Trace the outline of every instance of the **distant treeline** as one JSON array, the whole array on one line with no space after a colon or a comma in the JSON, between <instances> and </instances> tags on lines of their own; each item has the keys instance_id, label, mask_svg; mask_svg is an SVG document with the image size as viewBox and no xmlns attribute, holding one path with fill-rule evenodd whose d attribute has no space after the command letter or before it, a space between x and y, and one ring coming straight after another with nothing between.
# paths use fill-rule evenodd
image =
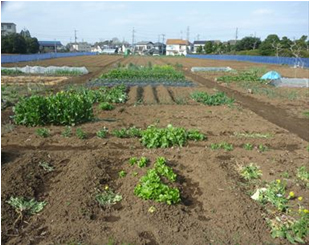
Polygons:
<instances>
[{"instance_id":1,"label":"distant treeline","mask_svg":"<svg viewBox=\"0 0 310 246\"><path fill-rule=\"evenodd\" d=\"M260 38L254 37L245 37L234 44L228 43L220 43L222 42L217 43L210 41L206 42L204 46L197 47L197 53L202 54L234 54L238 55L271 56L296 57L300 57L309 58L309 42L308 37L304 35L300 38L296 40L291 40L286 37L279 38L276 34L269 35L263 42Z\"/></svg>"},{"instance_id":2,"label":"distant treeline","mask_svg":"<svg viewBox=\"0 0 310 246\"><path fill-rule=\"evenodd\" d=\"M31 54L38 53L39 51L39 44L37 38L31 36L28 30L22 30L20 34L16 33L12 34L4 35L1 36L1 52L2 54L6 53L19 54Z\"/></svg>"}]
</instances>

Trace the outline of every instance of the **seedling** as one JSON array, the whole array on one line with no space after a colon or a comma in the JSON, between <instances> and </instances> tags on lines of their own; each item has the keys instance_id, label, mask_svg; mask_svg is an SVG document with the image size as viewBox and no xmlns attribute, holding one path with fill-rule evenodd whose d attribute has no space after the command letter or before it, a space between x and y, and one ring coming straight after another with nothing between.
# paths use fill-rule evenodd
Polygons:
<instances>
[{"instance_id":1,"label":"seedling","mask_svg":"<svg viewBox=\"0 0 310 246\"><path fill-rule=\"evenodd\" d=\"M298 168L297 171L297 175L296 175L298 180L299 180L305 184L306 184L307 187L309 187L309 172L307 171L305 166L302 166Z\"/></svg>"},{"instance_id":2,"label":"seedling","mask_svg":"<svg viewBox=\"0 0 310 246\"><path fill-rule=\"evenodd\" d=\"M244 144L243 148L247 150L253 150L253 145L249 143L245 143L247 144Z\"/></svg>"},{"instance_id":3,"label":"seedling","mask_svg":"<svg viewBox=\"0 0 310 246\"><path fill-rule=\"evenodd\" d=\"M66 126L63 132L62 131L62 136L67 138L71 137L72 133L72 130L70 126Z\"/></svg>"},{"instance_id":4,"label":"seedling","mask_svg":"<svg viewBox=\"0 0 310 246\"><path fill-rule=\"evenodd\" d=\"M115 107L111 104L107 102L103 102L99 104L99 108L102 110L105 110L109 111L114 109Z\"/></svg>"},{"instance_id":5,"label":"seedling","mask_svg":"<svg viewBox=\"0 0 310 246\"><path fill-rule=\"evenodd\" d=\"M141 157L139 161L137 163L138 167L143 168L141 167L146 167L146 166L149 161L146 157Z\"/></svg>"},{"instance_id":6,"label":"seedling","mask_svg":"<svg viewBox=\"0 0 310 246\"><path fill-rule=\"evenodd\" d=\"M136 157L131 157L129 160L129 164L132 166L136 164L138 162L138 158Z\"/></svg>"},{"instance_id":7,"label":"seedling","mask_svg":"<svg viewBox=\"0 0 310 246\"><path fill-rule=\"evenodd\" d=\"M76 130L76 134L79 139L86 139L86 134L81 128L77 128Z\"/></svg>"},{"instance_id":8,"label":"seedling","mask_svg":"<svg viewBox=\"0 0 310 246\"><path fill-rule=\"evenodd\" d=\"M23 197L10 197L10 199L6 202L9 204L13 207L18 215L19 215L14 224L15 225L17 221L22 220L24 215L27 214L33 215L34 214L38 213L43 210L44 206L48 203L44 201L43 202L39 202L34 199L27 200Z\"/></svg>"},{"instance_id":9,"label":"seedling","mask_svg":"<svg viewBox=\"0 0 310 246\"><path fill-rule=\"evenodd\" d=\"M107 206L115 204L118 202L120 202L122 200L122 196L118 194L115 194L112 190L108 189L101 193L97 194L95 198L98 203L102 206Z\"/></svg>"},{"instance_id":10,"label":"seedling","mask_svg":"<svg viewBox=\"0 0 310 246\"><path fill-rule=\"evenodd\" d=\"M104 128L98 131L97 130L96 136L97 134L97 137L101 138L105 138L108 132L108 129L104 127Z\"/></svg>"},{"instance_id":11,"label":"seedling","mask_svg":"<svg viewBox=\"0 0 310 246\"><path fill-rule=\"evenodd\" d=\"M206 136L198 131L199 130L188 130L188 134L187 138L190 140L198 141L202 141L202 140L206 139Z\"/></svg>"},{"instance_id":12,"label":"seedling","mask_svg":"<svg viewBox=\"0 0 310 246\"><path fill-rule=\"evenodd\" d=\"M50 136L50 133L48 129L46 128L39 128L36 130L36 134L41 137L45 138Z\"/></svg>"},{"instance_id":13,"label":"seedling","mask_svg":"<svg viewBox=\"0 0 310 246\"><path fill-rule=\"evenodd\" d=\"M233 149L233 145L225 142L224 142L217 144L215 143L211 144L210 148L213 150L219 149L223 149L227 151L232 151Z\"/></svg>"},{"instance_id":14,"label":"seedling","mask_svg":"<svg viewBox=\"0 0 310 246\"><path fill-rule=\"evenodd\" d=\"M289 171L284 171L286 172L283 172L280 176L287 179L291 177L290 176L288 172Z\"/></svg>"},{"instance_id":15,"label":"seedling","mask_svg":"<svg viewBox=\"0 0 310 246\"><path fill-rule=\"evenodd\" d=\"M118 174L120 178L121 178L125 177L127 173L123 170L121 170Z\"/></svg>"},{"instance_id":16,"label":"seedling","mask_svg":"<svg viewBox=\"0 0 310 246\"><path fill-rule=\"evenodd\" d=\"M271 138L272 136L271 134L267 133L242 133L234 132L234 136L238 137L251 138Z\"/></svg>"},{"instance_id":17,"label":"seedling","mask_svg":"<svg viewBox=\"0 0 310 246\"><path fill-rule=\"evenodd\" d=\"M244 179L248 180L257 179L261 177L262 175L262 171L259 169L260 168L253 163L250 163L249 165L242 168L241 171L241 175Z\"/></svg>"},{"instance_id":18,"label":"seedling","mask_svg":"<svg viewBox=\"0 0 310 246\"><path fill-rule=\"evenodd\" d=\"M43 168L44 170L48 172L52 172L54 169L55 168L48 163L49 162L41 161L43 162L39 162L39 166Z\"/></svg>"},{"instance_id":19,"label":"seedling","mask_svg":"<svg viewBox=\"0 0 310 246\"><path fill-rule=\"evenodd\" d=\"M269 150L268 149L268 147L261 144L258 146L259 151L262 152Z\"/></svg>"}]
</instances>

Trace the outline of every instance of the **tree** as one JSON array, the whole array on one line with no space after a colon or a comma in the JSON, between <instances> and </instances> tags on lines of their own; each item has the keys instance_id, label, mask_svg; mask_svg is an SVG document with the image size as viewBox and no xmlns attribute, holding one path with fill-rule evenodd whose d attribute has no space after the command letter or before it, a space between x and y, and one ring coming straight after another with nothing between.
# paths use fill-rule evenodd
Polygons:
<instances>
[{"instance_id":1,"label":"tree","mask_svg":"<svg viewBox=\"0 0 310 246\"><path fill-rule=\"evenodd\" d=\"M25 27L20 33L24 38L31 38L31 36L29 30L28 31Z\"/></svg>"},{"instance_id":2,"label":"tree","mask_svg":"<svg viewBox=\"0 0 310 246\"><path fill-rule=\"evenodd\" d=\"M213 52L213 43L211 41L207 41L204 47L204 49L207 55L208 54L209 54Z\"/></svg>"},{"instance_id":3,"label":"tree","mask_svg":"<svg viewBox=\"0 0 310 246\"><path fill-rule=\"evenodd\" d=\"M39 44L37 38L32 38L27 36L26 38L22 34L14 33L15 34L11 34L4 36L1 37L1 41L2 43L1 48L1 52L4 53L22 54L31 53L37 53L39 50Z\"/></svg>"},{"instance_id":4,"label":"tree","mask_svg":"<svg viewBox=\"0 0 310 246\"><path fill-rule=\"evenodd\" d=\"M263 55L268 56L275 55L282 47L280 44L280 40L278 36L275 34L270 34L272 35L268 35L267 37L262 43L260 47L260 54Z\"/></svg>"},{"instance_id":5,"label":"tree","mask_svg":"<svg viewBox=\"0 0 310 246\"><path fill-rule=\"evenodd\" d=\"M38 53L39 49L39 43L37 39L38 38L27 38L25 39L26 41L27 49L27 53L31 54L36 53Z\"/></svg>"},{"instance_id":6,"label":"tree","mask_svg":"<svg viewBox=\"0 0 310 246\"><path fill-rule=\"evenodd\" d=\"M197 47L196 52L200 54L200 52L201 54L203 50L202 46L198 46L200 47Z\"/></svg>"},{"instance_id":7,"label":"tree","mask_svg":"<svg viewBox=\"0 0 310 246\"><path fill-rule=\"evenodd\" d=\"M246 37L237 42L235 47L236 49L236 51L249 50L256 49L260 46L261 42L260 38L252 37Z\"/></svg>"}]
</instances>

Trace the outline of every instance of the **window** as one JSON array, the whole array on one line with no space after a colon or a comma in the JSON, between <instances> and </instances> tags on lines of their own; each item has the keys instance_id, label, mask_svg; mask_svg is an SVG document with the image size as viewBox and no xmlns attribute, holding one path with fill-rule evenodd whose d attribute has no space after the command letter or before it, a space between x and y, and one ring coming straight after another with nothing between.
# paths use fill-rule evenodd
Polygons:
<instances>
[{"instance_id":1,"label":"window","mask_svg":"<svg viewBox=\"0 0 310 246\"><path fill-rule=\"evenodd\" d=\"M7 29L11 29L11 25L7 25Z\"/></svg>"}]
</instances>

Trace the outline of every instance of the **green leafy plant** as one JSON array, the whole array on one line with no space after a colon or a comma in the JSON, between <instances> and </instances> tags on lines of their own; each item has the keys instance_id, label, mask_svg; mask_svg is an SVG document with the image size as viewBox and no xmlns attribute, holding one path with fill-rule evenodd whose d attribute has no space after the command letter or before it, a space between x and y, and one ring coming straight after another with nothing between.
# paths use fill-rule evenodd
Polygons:
<instances>
[{"instance_id":1,"label":"green leafy plant","mask_svg":"<svg viewBox=\"0 0 310 246\"><path fill-rule=\"evenodd\" d=\"M36 134L41 137L45 138L50 136L50 133L48 129L46 128L39 128L36 130Z\"/></svg>"},{"instance_id":2,"label":"green leafy plant","mask_svg":"<svg viewBox=\"0 0 310 246\"><path fill-rule=\"evenodd\" d=\"M271 220L268 221L271 228L271 236L274 238L280 238L287 239L290 243L295 244L304 244L309 234L309 214L308 210L303 210L301 211L300 212L300 218L297 220L293 218L288 216L276 217L275 219Z\"/></svg>"},{"instance_id":3,"label":"green leafy plant","mask_svg":"<svg viewBox=\"0 0 310 246\"><path fill-rule=\"evenodd\" d=\"M307 187L309 187L309 170L308 172L305 166L302 166L298 168L297 171L297 175L296 175L298 180L299 180L305 184L306 184Z\"/></svg>"},{"instance_id":4,"label":"green leafy plant","mask_svg":"<svg viewBox=\"0 0 310 246\"><path fill-rule=\"evenodd\" d=\"M87 137L85 132L80 128L77 128L76 130L76 134L79 139L86 139L86 137Z\"/></svg>"},{"instance_id":5,"label":"green leafy plant","mask_svg":"<svg viewBox=\"0 0 310 246\"><path fill-rule=\"evenodd\" d=\"M252 144L248 143L244 144L243 148L247 150L253 150L254 146Z\"/></svg>"},{"instance_id":6,"label":"green leafy plant","mask_svg":"<svg viewBox=\"0 0 310 246\"><path fill-rule=\"evenodd\" d=\"M18 220L22 220L24 215L27 214L33 215L34 214L38 213L43 210L43 209L47 204L47 202L43 201L44 202L39 202L34 199L27 200L26 198L22 197L10 197L10 199L6 202L14 208L16 212L19 216L18 217L14 223L15 224Z\"/></svg>"},{"instance_id":7,"label":"green leafy plant","mask_svg":"<svg viewBox=\"0 0 310 246\"><path fill-rule=\"evenodd\" d=\"M125 177L127 173L123 170L121 170L118 174L120 178L121 178Z\"/></svg>"},{"instance_id":8,"label":"green leafy plant","mask_svg":"<svg viewBox=\"0 0 310 246\"><path fill-rule=\"evenodd\" d=\"M170 167L166 165L166 161L164 157L158 157L154 165L156 172L161 175L165 177L169 180L172 181L176 181L176 178L177 176Z\"/></svg>"},{"instance_id":9,"label":"green leafy plant","mask_svg":"<svg viewBox=\"0 0 310 246\"><path fill-rule=\"evenodd\" d=\"M278 180L270 182L267 186L266 190L264 191L260 191L259 196L259 201L264 204L268 203L268 202L275 206L278 210L282 211L286 211L288 207L287 204L288 200L285 196L286 184L285 182L278 179Z\"/></svg>"},{"instance_id":10,"label":"green leafy plant","mask_svg":"<svg viewBox=\"0 0 310 246\"><path fill-rule=\"evenodd\" d=\"M97 134L97 137L101 138L105 138L108 132L108 129L104 127L104 128L98 131L97 130L96 136Z\"/></svg>"},{"instance_id":11,"label":"green leafy plant","mask_svg":"<svg viewBox=\"0 0 310 246\"><path fill-rule=\"evenodd\" d=\"M145 157L141 157L139 161L137 163L138 167L143 168L141 167L146 167L148 162L150 162L148 161L150 160Z\"/></svg>"},{"instance_id":12,"label":"green leafy plant","mask_svg":"<svg viewBox=\"0 0 310 246\"><path fill-rule=\"evenodd\" d=\"M264 145L260 144L258 147L258 150L261 152L267 151L268 149L268 147Z\"/></svg>"},{"instance_id":13,"label":"green leafy plant","mask_svg":"<svg viewBox=\"0 0 310 246\"><path fill-rule=\"evenodd\" d=\"M199 130L189 130L187 133L187 138L190 140L198 141L202 141L202 140L206 139L206 136L198 131Z\"/></svg>"},{"instance_id":14,"label":"green leafy plant","mask_svg":"<svg viewBox=\"0 0 310 246\"><path fill-rule=\"evenodd\" d=\"M226 104L232 104L234 101L234 99L229 99L231 98L227 97L225 93L221 92L219 92L213 95L210 95L204 92L202 92L196 91L191 94L191 98L198 102L211 106L216 106Z\"/></svg>"},{"instance_id":15,"label":"green leafy plant","mask_svg":"<svg viewBox=\"0 0 310 246\"><path fill-rule=\"evenodd\" d=\"M107 102L103 102L99 104L99 108L102 110L113 110L115 107L111 104Z\"/></svg>"},{"instance_id":16,"label":"green leafy plant","mask_svg":"<svg viewBox=\"0 0 310 246\"><path fill-rule=\"evenodd\" d=\"M236 75L228 75L222 76L217 78L217 81L220 81L228 83L232 82L243 81L259 82L263 82L264 81L260 79L260 76L258 76L258 72L259 71L251 69L253 70L243 71L241 72Z\"/></svg>"},{"instance_id":17,"label":"green leafy plant","mask_svg":"<svg viewBox=\"0 0 310 246\"><path fill-rule=\"evenodd\" d=\"M136 157L131 157L129 160L129 164L132 166L136 164L138 162L138 158Z\"/></svg>"},{"instance_id":18,"label":"green leafy plant","mask_svg":"<svg viewBox=\"0 0 310 246\"><path fill-rule=\"evenodd\" d=\"M120 138L124 138L137 137L141 137L141 129L137 128L135 126L128 128L129 129L123 128L118 130L116 129L112 131L112 135L113 135Z\"/></svg>"},{"instance_id":19,"label":"green leafy plant","mask_svg":"<svg viewBox=\"0 0 310 246\"><path fill-rule=\"evenodd\" d=\"M270 138L273 136L269 133L244 133L234 132L234 136L238 137L251 138Z\"/></svg>"},{"instance_id":20,"label":"green leafy plant","mask_svg":"<svg viewBox=\"0 0 310 246\"><path fill-rule=\"evenodd\" d=\"M72 130L70 126L66 126L63 132L62 131L62 136L67 138L71 137L72 133Z\"/></svg>"},{"instance_id":21,"label":"green leafy plant","mask_svg":"<svg viewBox=\"0 0 310 246\"><path fill-rule=\"evenodd\" d=\"M43 168L44 170L48 172L52 172L54 169L55 168L48 163L49 162L41 161L43 162L39 162L39 166Z\"/></svg>"},{"instance_id":22,"label":"green leafy plant","mask_svg":"<svg viewBox=\"0 0 310 246\"><path fill-rule=\"evenodd\" d=\"M122 196L118 194L116 194L111 190L110 189L103 191L103 192L96 195L95 198L98 203L102 206L108 206L113 205L122 200Z\"/></svg>"},{"instance_id":23,"label":"green leafy plant","mask_svg":"<svg viewBox=\"0 0 310 246\"><path fill-rule=\"evenodd\" d=\"M1 69L1 74L2 76L7 75L11 75L9 76L14 75L21 75L25 74L21 71L16 69L12 70L13 69L7 69L3 68L5 69Z\"/></svg>"},{"instance_id":24,"label":"green leafy plant","mask_svg":"<svg viewBox=\"0 0 310 246\"><path fill-rule=\"evenodd\" d=\"M241 170L241 175L244 179L248 180L257 179L261 177L262 175L262 171L260 170L258 166L253 163L251 163L247 166L244 166Z\"/></svg>"},{"instance_id":25,"label":"green leafy plant","mask_svg":"<svg viewBox=\"0 0 310 246\"><path fill-rule=\"evenodd\" d=\"M215 143L211 144L210 147L212 150L221 149L223 149L227 151L232 151L233 149L233 145L225 142L221 142L223 143L217 143L219 144Z\"/></svg>"}]
</instances>

